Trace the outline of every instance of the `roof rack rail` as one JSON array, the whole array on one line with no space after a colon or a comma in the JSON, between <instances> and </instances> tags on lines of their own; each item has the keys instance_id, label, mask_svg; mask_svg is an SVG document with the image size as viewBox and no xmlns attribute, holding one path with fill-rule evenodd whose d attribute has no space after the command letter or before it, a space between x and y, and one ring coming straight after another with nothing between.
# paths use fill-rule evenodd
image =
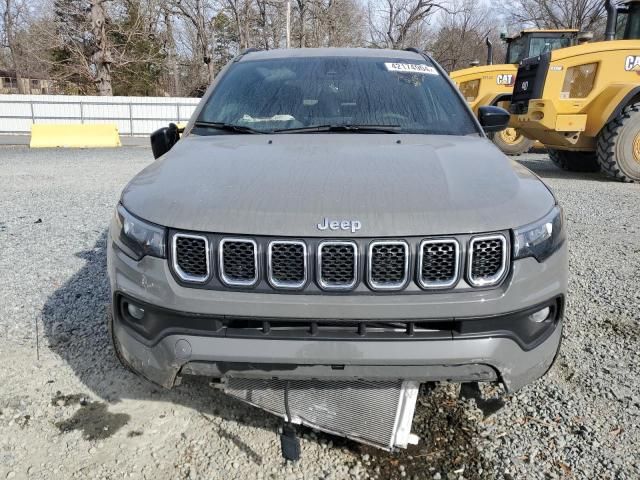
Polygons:
<instances>
[{"instance_id":1,"label":"roof rack rail","mask_svg":"<svg viewBox=\"0 0 640 480\"><path fill-rule=\"evenodd\" d=\"M415 47L408 47L403 50L416 53L422 55L423 53L421 50Z\"/></svg>"}]
</instances>

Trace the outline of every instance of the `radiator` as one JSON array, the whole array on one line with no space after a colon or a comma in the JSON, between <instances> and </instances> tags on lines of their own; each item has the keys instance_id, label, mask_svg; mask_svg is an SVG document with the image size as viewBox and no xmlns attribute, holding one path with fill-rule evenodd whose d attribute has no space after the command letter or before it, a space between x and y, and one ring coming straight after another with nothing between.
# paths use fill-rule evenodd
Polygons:
<instances>
[{"instance_id":1,"label":"radiator","mask_svg":"<svg viewBox=\"0 0 640 480\"><path fill-rule=\"evenodd\" d=\"M392 450L397 447L405 448L410 443L417 443L417 437L410 432L420 383L411 381L320 380L283 380L227 377L224 381L224 391L229 395L286 419L285 400L285 386L288 391L289 411L292 423L301 424L329 433L342 436L387 450Z\"/></svg>"}]
</instances>

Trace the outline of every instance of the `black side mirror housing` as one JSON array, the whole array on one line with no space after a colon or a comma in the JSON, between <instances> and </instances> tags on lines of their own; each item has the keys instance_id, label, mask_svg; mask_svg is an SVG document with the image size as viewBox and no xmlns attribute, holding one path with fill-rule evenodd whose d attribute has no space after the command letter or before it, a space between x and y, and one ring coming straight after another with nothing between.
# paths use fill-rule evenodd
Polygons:
<instances>
[{"instance_id":1,"label":"black side mirror housing","mask_svg":"<svg viewBox=\"0 0 640 480\"><path fill-rule=\"evenodd\" d=\"M510 118L510 114L505 109L495 106L481 106L478 110L478 119L484 131L488 133L501 131L507 128Z\"/></svg>"},{"instance_id":2,"label":"black side mirror housing","mask_svg":"<svg viewBox=\"0 0 640 480\"><path fill-rule=\"evenodd\" d=\"M167 127L161 128L153 132L150 136L152 151L155 159L156 159L168 152L177 142L180 137L180 130L173 122Z\"/></svg>"}]
</instances>

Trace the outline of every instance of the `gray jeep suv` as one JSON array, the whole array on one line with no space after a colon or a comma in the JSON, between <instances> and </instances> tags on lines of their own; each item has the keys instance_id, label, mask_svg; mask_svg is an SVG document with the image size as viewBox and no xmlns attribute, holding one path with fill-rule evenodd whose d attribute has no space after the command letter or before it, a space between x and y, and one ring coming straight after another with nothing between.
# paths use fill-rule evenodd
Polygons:
<instances>
[{"instance_id":1,"label":"gray jeep suv","mask_svg":"<svg viewBox=\"0 0 640 480\"><path fill-rule=\"evenodd\" d=\"M113 297L111 328L115 349L123 363L153 382L171 388L187 373L246 383L226 388L254 392L243 399L262 405L256 382L272 393L290 379L300 388L345 381L336 392L345 392L359 381L371 386L408 381L500 382L511 392L545 374L559 350L567 281L567 252L563 214L549 189L530 170L506 158L483 133L506 127L507 113L496 107L483 107L477 120L440 66L419 51L356 49L298 49L247 52L234 59L210 86L178 141L175 125L155 133L152 139L155 153L162 156L133 178L123 191L109 230L108 267Z\"/></svg>"}]
</instances>

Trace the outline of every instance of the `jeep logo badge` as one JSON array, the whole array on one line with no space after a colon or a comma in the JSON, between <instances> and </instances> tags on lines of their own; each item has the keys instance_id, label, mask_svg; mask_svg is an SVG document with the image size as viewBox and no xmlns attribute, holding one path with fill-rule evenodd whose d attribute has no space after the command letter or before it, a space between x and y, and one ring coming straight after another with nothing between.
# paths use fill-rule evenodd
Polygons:
<instances>
[{"instance_id":1,"label":"jeep logo badge","mask_svg":"<svg viewBox=\"0 0 640 480\"><path fill-rule=\"evenodd\" d=\"M327 230L338 231L336 230L351 231L351 233L355 233L361 229L361 222L357 220L331 220L325 217L322 222L317 224L317 228L322 231Z\"/></svg>"}]
</instances>

